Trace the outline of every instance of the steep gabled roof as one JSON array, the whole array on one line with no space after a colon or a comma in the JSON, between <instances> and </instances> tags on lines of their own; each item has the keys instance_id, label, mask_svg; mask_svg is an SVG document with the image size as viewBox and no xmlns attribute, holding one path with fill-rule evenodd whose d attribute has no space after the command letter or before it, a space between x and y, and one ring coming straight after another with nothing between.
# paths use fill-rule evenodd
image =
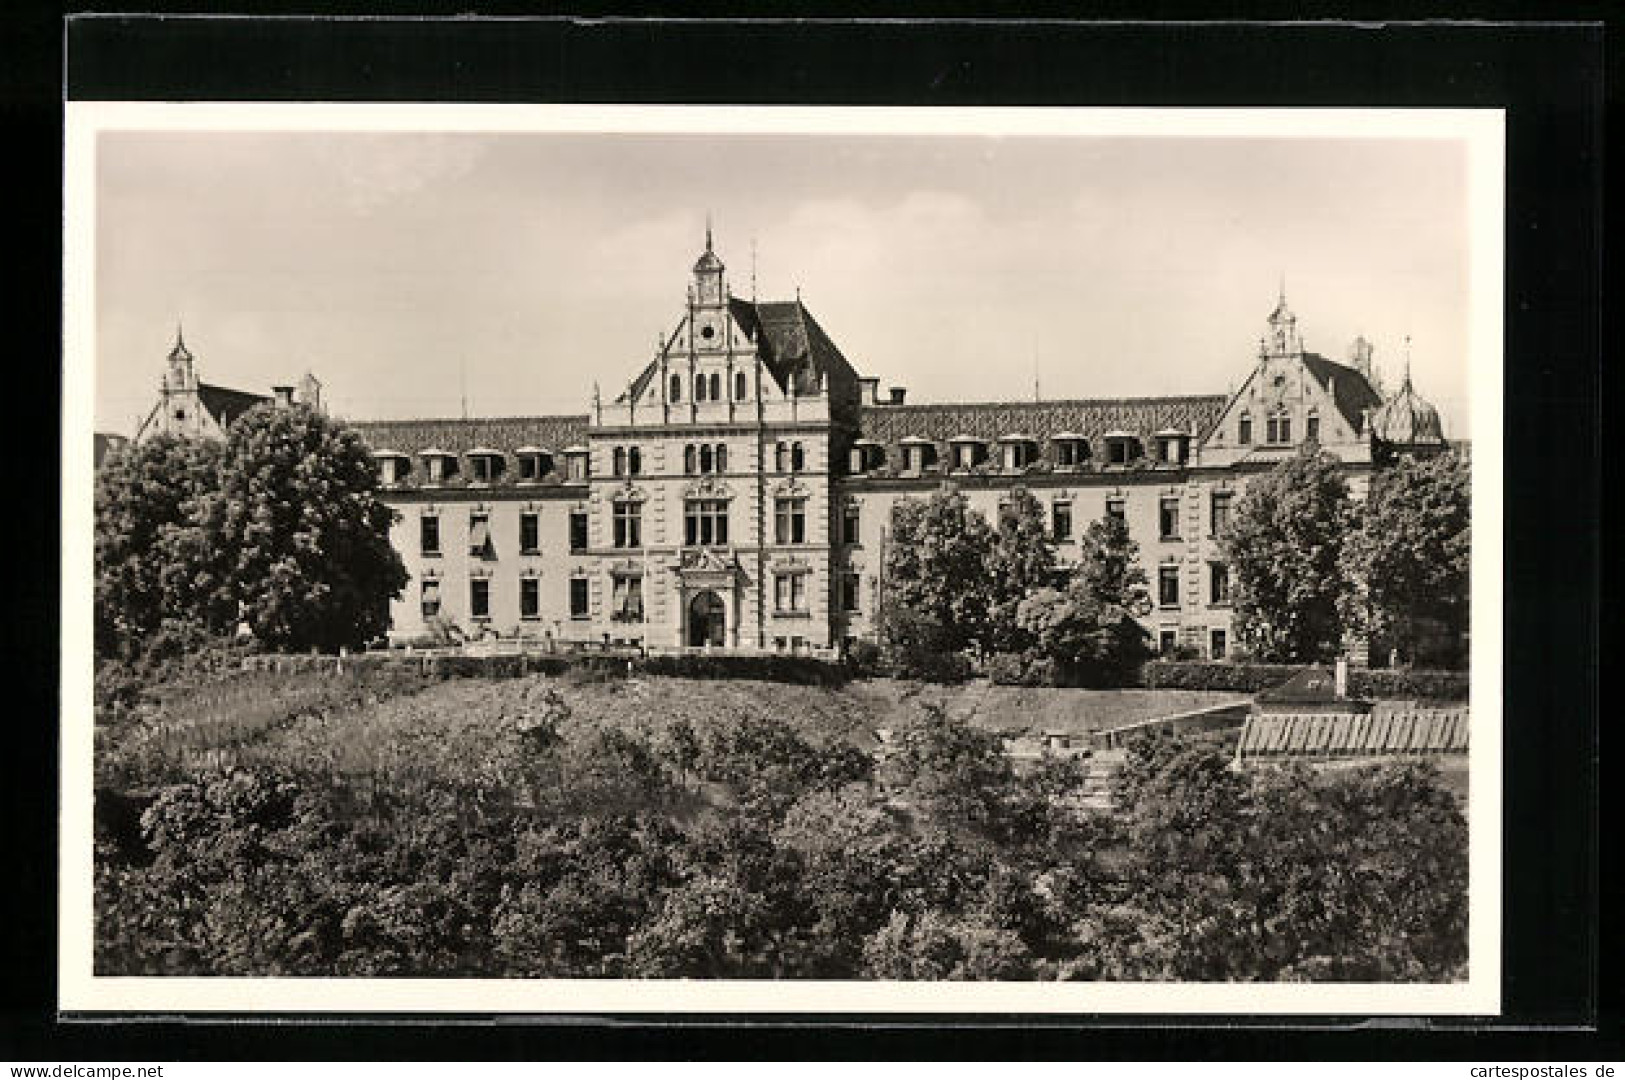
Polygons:
<instances>
[{"instance_id":1,"label":"steep gabled roof","mask_svg":"<svg viewBox=\"0 0 1625 1080\"><path fill-rule=\"evenodd\" d=\"M460 456L474 449L495 449L508 456L521 446L545 447L556 454L569 445L585 442L588 419L586 415L458 419L454 418L370 421L352 421L351 425L373 449L386 449L411 456L435 447Z\"/></svg>"},{"instance_id":2,"label":"steep gabled roof","mask_svg":"<svg viewBox=\"0 0 1625 1080\"><path fill-rule=\"evenodd\" d=\"M1379 408L1382 404L1381 398L1360 371L1317 354L1305 352L1303 358L1304 365L1324 389L1328 389L1339 412L1356 432L1362 431L1364 410Z\"/></svg>"},{"instance_id":3,"label":"steep gabled roof","mask_svg":"<svg viewBox=\"0 0 1625 1080\"><path fill-rule=\"evenodd\" d=\"M792 377L798 391L811 392L818 382L827 381L832 373L852 373L851 365L801 301L752 301L730 298L730 309L735 319L757 343L761 357L782 390L789 392Z\"/></svg>"},{"instance_id":4,"label":"steep gabled roof","mask_svg":"<svg viewBox=\"0 0 1625 1080\"><path fill-rule=\"evenodd\" d=\"M199 402L204 409L223 429L231 422L254 407L272 401L271 397L200 382L198 386Z\"/></svg>"}]
</instances>

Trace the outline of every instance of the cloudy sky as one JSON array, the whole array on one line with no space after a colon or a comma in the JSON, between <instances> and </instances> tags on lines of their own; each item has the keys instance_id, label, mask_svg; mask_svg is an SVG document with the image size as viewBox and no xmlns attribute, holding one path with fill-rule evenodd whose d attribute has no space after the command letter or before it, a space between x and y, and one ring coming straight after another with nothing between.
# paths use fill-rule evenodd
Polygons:
<instances>
[{"instance_id":1,"label":"cloudy sky","mask_svg":"<svg viewBox=\"0 0 1625 1080\"><path fill-rule=\"evenodd\" d=\"M96 178L96 428L129 434L152 404L178 319L206 381L261 391L311 369L323 380L332 410L356 419L460 414L511 415L584 412L595 380L616 393L651 355L656 335L676 323L709 211L735 295L756 294L764 300L800 296L858 369L909 389L910 401L999 400L1044 398L1227 392L1247 374L1282 278L1308 348L1341 360L1357 333L1375 341L1378 366L1397 384L1410 334L1416 387L1443 409L1448 434L1467 436L1468 263L1467 156L1462 143L1443 140L1195 139L852 135L111 132L99 136Z\"/></svg>"}]
</instances>

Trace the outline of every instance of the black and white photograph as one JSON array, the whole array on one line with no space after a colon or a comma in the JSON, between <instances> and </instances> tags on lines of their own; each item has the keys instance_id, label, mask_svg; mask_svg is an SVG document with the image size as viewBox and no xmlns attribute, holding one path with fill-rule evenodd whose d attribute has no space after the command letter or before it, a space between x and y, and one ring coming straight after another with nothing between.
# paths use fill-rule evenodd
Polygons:
<instances>
[{"instance_id":1,"label":"black and white photograph","mask_svg":"<svg viewBox=\"0 0 1625 1080\"><path fill-rule=\"evenodd\" d=\"M86 1010L1276 1012L1494 1014L1499 993L1503 115L1497 110L778 108L72 103L66 117L62 1006Z\"/></svg>"}]
</instances>

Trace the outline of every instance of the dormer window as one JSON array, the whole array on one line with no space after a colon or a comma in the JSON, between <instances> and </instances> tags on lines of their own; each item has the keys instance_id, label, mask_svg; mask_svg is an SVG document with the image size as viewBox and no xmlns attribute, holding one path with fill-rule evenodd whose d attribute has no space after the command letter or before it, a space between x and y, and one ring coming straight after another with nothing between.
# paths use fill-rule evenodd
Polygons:
<instances>
[{"instance_id":1,"label":"dormer window","mask_svg":"<svg viewBox=\"0 0 1625 1080\"><path fill-rule=\"evenodd\" d=\"M909 436L899 441L903 452L904 468L905 472L921 473L932 464L936 445L920 436Z\"/></svg>"},{"instance_id":2,"label":"dormer window","mask_svg":"<svg viewBox=\"0 0 1625 1080\"><path fill-rule=\"evenodd\" d=\"M394 486L403 482L409 470L410 460L405 454L390 450L381 450L374 453L379 469L379 481L384 486Z\"/></svg>"},{"instance_id":3,"label":"dormer window","mask_svg":"<svg viewBox=\"0 0 1625 1080\"><path fill-rule=\"evenodd\" d=\"M1106 433L1105 438L1107 445L1107 462L1113 465L1127 465L1140 456L1139 440L1133 433L1119 430Z\"/></svg>"},{"instance_id":4,"label":"dormer window","mask_svg":"<svg viewBox=\"0 0 1625 1080\"><path fill-rule=\"evenodd\" d=\"M518 463L518 476L521 483L537 483L552 471L552 454L544 448L532 446L519 447L514 453Z\"/></svg>"},{"instance_id":5,"label":"dormer window","mask_svg":"<svg viewBox=\"0 0 1625 1080\"><path fill-rule=\"evenodd\" d=\"M476 448L467 452L470 463L470 473L471 481L476 484L489 484L499 479L503 471L504 459L502 452L494 449L486 448Z\"/></svg>"},{"instance_id":6,"label":"dormer window","mask_svg":"<svg viewBox=\"0 0 1625 1080\"><path fill-rule=\"evenodd\" d=\"M985 447L981 440L971 435L959 435L950 440L952 456L952 469L957 470L968 470L984 459Z\"/></svg>"},{"instance_id":7,"label":"dormer window","mask_svg":"<svg viewBox=\"0 0 1625 1080\"><path fill-rule=\"evenodd\" d=\"M565 460L565 478L569 481L583 481L589 478L589 454L587 448L579 446L574 446L565 449L563 453Z\"/></svg>"},{"instance_id":8,"label":"dormer window","mask_svg":"<svg viewBox=\"0 0 1625 1080\"><path fill-rule=\"evenodd\" d=\"M1084 465L1090 455L1088 442L1083 436L1071 433L1061 433L1052 437L1057 465L1064 468L1076 468Z\"/></svg>"},{"instance_id":9,"label":"dormer window","mask_svg":"<svg viewBox=\"0 0 1625 1080\"><path fill-rule=\"evenodd\" d=\"M858 440L851 447L849 453L849 472L854 475L862 474L877 466L878 462L882 459L879 453L880 447L875 443L869 440Z\"/></svg>"},{"instance_id":10,"label":"dormer window","mask_svg":"<svg viewBox=\"0 0 1625 1080\"><path fill-rule=\"evenodd\" d=\"M437 448L430 448L419 452L419 456L424 457L426 470L426 482L432 485L442 483L456 476L457 458L453 453Z\"/></svg>"},{"instance_id":11,"label":"dormer window","mask_svg":"<svg viewBox=\"0 0 1625 1080\"><path fill-rule=\"evenodd\" d=\"M1184 464L1187 460L1190 437L1189 433L1173 428L1168 428L1156 433L1159 460L1168 464Z\"/></svg>"},{"instance_id":12,"label":"dormer window","mask_svg":"<svg viewBox=\"0 0 1625 1080\"><path fill-rule=\"evenodd\" d=\"M1003 468L1008 471L1018 471L1026 469L1037 460L1037 442L1029 436L1022 434L1014 434L1000 437Z\"/></svg>"}]
</instances>

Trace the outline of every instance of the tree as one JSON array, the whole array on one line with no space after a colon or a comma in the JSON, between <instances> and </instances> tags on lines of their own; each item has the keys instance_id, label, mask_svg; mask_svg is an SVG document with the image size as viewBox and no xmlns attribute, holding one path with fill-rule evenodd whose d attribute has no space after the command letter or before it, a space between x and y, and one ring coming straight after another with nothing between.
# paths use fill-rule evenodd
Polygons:
<instances>
[{"instance_id":1,"label":"tree","mask_svg":"<svg viewBox=\"0 0 1625 1080\"><path fill-rule=\"evenodd\" d=\"M1261 659L1274 662L1306 662L1330 658L1342 641L1344 625L1340 610L1349 588L1344 548L1351 517L1348 486L1339 472L1337 459L1307 443L1298 454L1250 485L1235 514L1223 547L1233 572L1237 635Z\"/></svg>"},{"instance_id":2,"label":"tree","mask_svg":"<svg viewBox=\"0 0 1625 1080\"><path fill-rule=\"evenodd\" d=\"M1151 609L1145 573L1138 563L1138 548L1122 521L1110 517L1092 522L1080 537L1080 559L1064 589L1044 588L1031 592L1016 609L1016 621L1027 636L1033 651L1054 663L1061 681L1089 686L1122 684L1147 658L1146 633L1135 619Z\"/></svg>"},{"instance_id":3,"label":"tree","mask_svg":"<svg viewBox=\"0 0 1625 1080\"><path fill-rule=\"evenodd\" d=\"M1469 626L1470 570L1470 477L1466 462L1454 452L1427 459L1404 458L1375 476L1349 545L1353 573L1361 586L1354 614L1372 638L1374 655L1384 655L1391 647L1408 660L1457 664L1464 660L1461 645Z\"/></svg>"},{"instance_id":4,"label":"tree","mask_svg":"<svg viewBox=\"0 0 1625 1080\"><path fill-rule=\"evenodd\" d=\"M406 570L387 538L393 512L375 496L375 466L359 435L315 410L298 405L282 408L257 407L231 425L218 488L206 502L202 529L218 561L218 574L257 640L281 648L360 646L387 628L387 601L399 595L407 580Z\"/></svg>"},{"instance_id":5,"label":"tree","mask_svg":"<svg viewBox=\"0 0 1625 1080\"><path fill-rule=\"evenodd\" d=\"M887 616L884 620L888 643L905 648L919 644L902 636L907 632L920 630L920 623L937 628L929 645L950 652L980 645L986 642L991 597L986 586L986 570L995 539L985 517L970 508L962 493L941 490L923 502L906 498L893 505L892 534L885 558ZM893 617L896 612L908 612L911 618Z\"/></svg>"},{"instance_id":6,"label":"tree","mask_svg":"<svg viewBox=\"0 0 1625 1080\"><path fill-rule=\"evenodd\" d=\"M1000 507L995 532L986 557L984 574L988 593L988 632L985 647L1000 652L1021 652L1031 645L1030 637L1017 620L1017 609L1032 590L1049 585L1054 577L1054 553L1045 523L1042 505L1030 492L1018 487Z\"/></svg>"},{"instance_id":7,"label":"tree","mask_svg":"<svg viewBox=\"0 0 1625 1080\"><path fill-rule=\"evenodd\" d=\"M221 585L205 557L208 546L199 527L200 501L216 488L223 449L218 443L161 435L110 456L97 475L94 514L96 652L99 657L133 659L149 647L160 630L201 630L224 623L234 610L222 604Z\"/></svg>"}]
</instances>

